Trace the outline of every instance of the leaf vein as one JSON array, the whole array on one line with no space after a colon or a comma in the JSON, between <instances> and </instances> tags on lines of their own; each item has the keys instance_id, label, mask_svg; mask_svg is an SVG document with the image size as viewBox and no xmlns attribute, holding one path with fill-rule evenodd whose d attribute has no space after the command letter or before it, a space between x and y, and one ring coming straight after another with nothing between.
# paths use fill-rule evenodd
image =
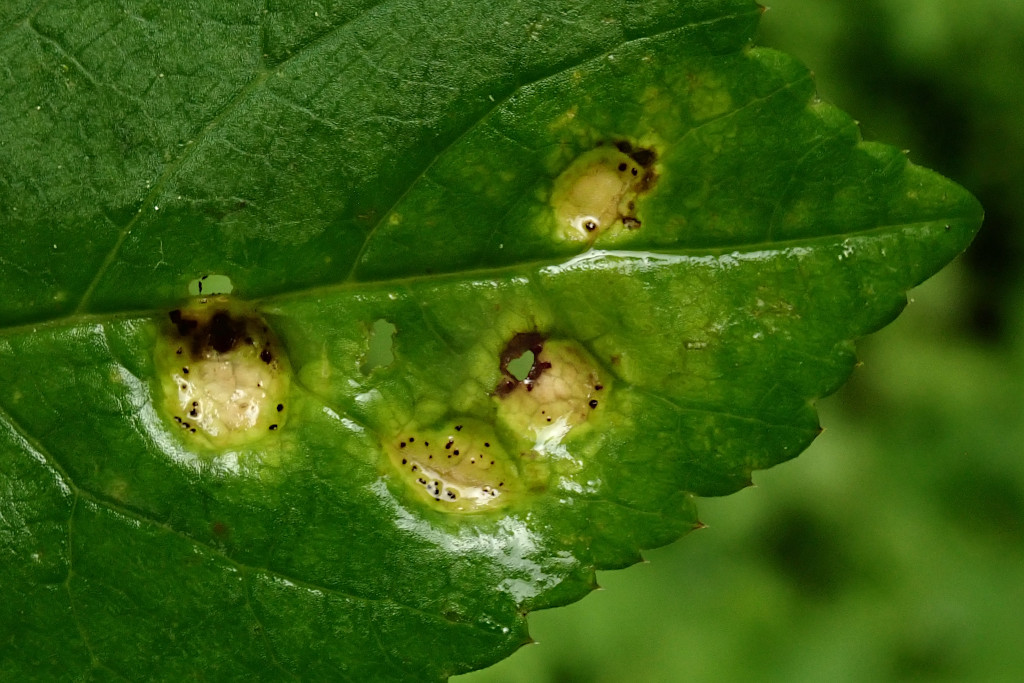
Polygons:
<instances>
[{"instance_id":1,"label":"leaf vein","mask_svg":"<svg viewBox=\"0 0 1024 683\"><path fill-rule=\"evenodd\" d=\"M497 111L523 90L565 73L571 68L608 54L629 44L652 40L667 35L701 26L709 25L738 18L746 15L739 13L696 22L688 22L661 30L648 35L641 35L624 39L609 47L603 46L598 50L593 50L572 63L558 65L552 69L527 77L526 81L513 86L495 98L493 103L485 109L462 131L453 136L439 148L416 177L411 180L381 215L367 233L359 250L356 254L351 269L343 281L349 282L354 280L360 264L372 240L382 226L386 224L394 210L427 175L440 159L461 141L482 125Z\"/></svg>"},{"instance_id":2,"label":"leaf vein","mask_svg":"<svg viewBox=\"0 0 1024 683\"><path fill-rule=\"evenodd\" d=\"M185 146L181 154L166 167L143 199L136 213L122 228L109 252L86 288L74 310L76 314L84 313L96 288L115 259L134 227L163 189L166 184L186 162L194 152L209 136L219 123L227 117L267 79L268 71L257 75L237 92L201 130Z\"/></svg>"},{"instance_id":3,"label":"leaf vein","mask_svg":"<svg viewBox=\"0 0 1024 683\"><path fill-rule=\"evenodd\" d=\"M0 40L15 32L20 28L28 25L32 20L36 16L49 4L50 0L41 0L35 7L28 12L18 17L0 29Z\"/></svg>"}]
</instances>

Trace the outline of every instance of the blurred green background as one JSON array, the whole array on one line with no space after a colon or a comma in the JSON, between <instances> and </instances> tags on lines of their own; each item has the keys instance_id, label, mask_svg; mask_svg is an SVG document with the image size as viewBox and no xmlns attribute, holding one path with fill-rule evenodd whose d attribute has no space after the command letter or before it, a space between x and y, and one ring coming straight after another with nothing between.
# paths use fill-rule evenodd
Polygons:
<instances>
[{"instance_id":1,"label":"blurred green background","mask_svg":"<svg viewBox=\"0 0 1024 683\"><path fill-rule=\"evenodd\" d=\"M645 553L648 564L598 576L605 589L572 606L529 616L536 643L491 669L457 678L457 683L781 680L785 681L1024 681L1024 313L1021 271L1024 228L1024 0L775 0L762 22L758 43L793 53L815 71L821 96L859 118L865 137L908 149L912 160L955 179L977 195L987 210L986 224L968 254L910 295L912 303L894 324L859 344L862 366L843 390L819 404L825 432L800 458L755 476L756 487L726 498L701 501L704 529L669 547Z\"/></svg>"}]
</instances>

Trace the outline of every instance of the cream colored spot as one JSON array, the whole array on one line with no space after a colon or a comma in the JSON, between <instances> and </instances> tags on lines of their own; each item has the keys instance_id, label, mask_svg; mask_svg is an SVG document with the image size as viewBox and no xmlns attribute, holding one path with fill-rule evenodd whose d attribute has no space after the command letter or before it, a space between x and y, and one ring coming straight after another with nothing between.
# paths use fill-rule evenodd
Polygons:
<instances>
[{"instance_id":1,"label":"cream colored spot","mask_svg":"<svg viewBox=\"0 0 1024 683\"><path fill-rule=\"evenodd\" d=\"M561 439L575 426L585 422L600 405L600 400L608 393L597 372L595 363L577 343L563 340L547 340L535 360L535 377L522 380L510 391L496 396L500 418L516 432L546 443Z\"/></svg>"},{"instance_id":2,"label":"cream colored spot","mask_svg":"<svg viewBox=\"0 0 1024 683\"><path fill-rule=\"evenodd\" d=\"M520 488L518 475L510 463L509 457L490 427L478 421L466 419L454 423L446 430L424 430L410 425L383 444L392 468L398 472L400 480L419 498L446 512L468 513L491 509L506 504Z\"/></svg>"},{"instance_id":3,"label":"cream colored spot","mask_svg":"<svg viewBox=\"0 0 1024 683\"><path fill-rule=\"evenodd\" d=\"M557 226L557 236L570 241L590 241L600 235L635 229L641 225L636 213L636 201L639 194L653 182L654 174L650 168L645 168L627 154L614 147L600 147L579 157L556 179L551 200Z\"/></svg>"},{"instance_id":4,"label":"cream colored spot","mask_svg":"<svg viewBox=\"0 0 1024 683\"><path fill-rule=\"evenodd\" d=\"M200 298L170 314L171 323L157 345L156 360L162 381L165 409L169 419L191 440L208 447L221 448L239 445L263 438L281 429L290 411L288 406L289 370L279 344L262 317L226 296Z\"/></svg>"}]
</instances>

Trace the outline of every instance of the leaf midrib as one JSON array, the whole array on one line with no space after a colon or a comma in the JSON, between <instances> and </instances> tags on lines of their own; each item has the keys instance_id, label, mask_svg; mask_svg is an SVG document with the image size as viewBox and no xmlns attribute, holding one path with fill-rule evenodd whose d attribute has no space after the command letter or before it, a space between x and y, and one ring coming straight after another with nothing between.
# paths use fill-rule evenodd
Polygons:
<instances>
[{"instance_id":1,"label":"leaf midrib","mask_svg":"<svg viewBox=\"0 0 1024 683\"><path fill-rule=\"evenodd\" d=\"M409 287L423 282L434 283L497 280L518 274L522 271L562 266L570 262L605 256L639 260L649 256L666 258L702 260L732 255L747 256L760 253L783 252L799 248L812 248L818 245L830 245L842 240L870 237L895 230L961 222L973 223L977 221L976 214L941 216L918 221L882 225L855 231L777 241L761 241L739 245L727 245L719 247L642 250L618 250L592 249L567 257L535 259L521 261L505 265L439 273L421 274L358 281L354 280L306 287L246 300L258 308L266 308L276 304L304 298L315 298L347 291L384 289L390 287ZM0 339L55 328L111 323L126 320L160 317L181 300L173 300L157 308L115 310L96 313L72 313L9 326L0 326Z\"/></svg>"}]
</instances>

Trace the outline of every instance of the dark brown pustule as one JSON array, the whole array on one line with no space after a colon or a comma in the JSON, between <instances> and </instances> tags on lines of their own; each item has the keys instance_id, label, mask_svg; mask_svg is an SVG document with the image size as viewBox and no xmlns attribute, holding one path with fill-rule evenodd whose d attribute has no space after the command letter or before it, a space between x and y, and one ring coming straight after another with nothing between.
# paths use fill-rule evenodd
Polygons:
<instances>
[{"instance_id":1,"label":"dark brown pustule","mask_svg":"<svg viewBox=\"0 0 1024 683\"><path fill-rule=\"evenodd\" d=\"M652 149L646 148L637 148L630 152L626 152L636 163L645 168L649 168L653 165L657 158L657 154Z\"/></svg>"},{"instance_id":2,"label":"dark brown pustule","mask_svg":"<svg viewBox=\"0 0 1024 683\"><path fill-rule=\"evenodd\" d=\"M177 309L170 311L169 316L171 321L177 328L179 335L186 336L198 327L198 323L196 320L183 317L180 309Z\"/></svg>"},{"instance_id":3,"label":"dark brown pustule","mask_svg":"<svg viewBox=\"0 0 1024 683\"><path fill-rule=\"evenodd\" d=\"M237 341L244 331L244 322L233 319L227 311L217 311L211 318L207 332L209 345L219 353L226 353L235 347Z\"/></svg>"}]
</instances>

